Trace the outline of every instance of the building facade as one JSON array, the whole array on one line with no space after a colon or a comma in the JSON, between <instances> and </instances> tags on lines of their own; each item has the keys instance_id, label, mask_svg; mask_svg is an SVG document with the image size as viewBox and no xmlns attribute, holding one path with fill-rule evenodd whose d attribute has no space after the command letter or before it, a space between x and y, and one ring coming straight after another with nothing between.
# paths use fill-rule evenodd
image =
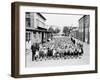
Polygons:
<instances>
[{"instance_id":1,"label":"building facade","mask_svg":"<svg viewBox=\"0 0 100 80\"><path fill-rule=\"evenodd\" d=\"M31 41L31 44L36 43L41 43L46 42L49 37L50 39L51 32L49 32L46 28L46 24L45 23L46 19L42 14L38 13L30 12L26 12L25 17L26 15L25 19L26 27L26 42L29 41L27 42Z\"/></svg>"},{"instance_id":2,"label":"building facade","mask_svg":"<svg viewBox=\"0 0 100 80\"><path fill-rule=\"evenodd\" d=\"M77 39L78 39L79 35L78 27L75 27L71 32L71 36Z\"/></svg>"},{"instance_id":3,"label":"building facade","mask_svg":"<svg viewBox=\"0 0 100 80\"><path fill-rule=\"evenodd\" d=\"M89 39L90 35L89 37L90 33L90 30L89 32L90 26L90 16L88 15L84 15L83 17L79 19L79 35L78 39L89 44L90 38Z\"/></svg>"}]
</instances>

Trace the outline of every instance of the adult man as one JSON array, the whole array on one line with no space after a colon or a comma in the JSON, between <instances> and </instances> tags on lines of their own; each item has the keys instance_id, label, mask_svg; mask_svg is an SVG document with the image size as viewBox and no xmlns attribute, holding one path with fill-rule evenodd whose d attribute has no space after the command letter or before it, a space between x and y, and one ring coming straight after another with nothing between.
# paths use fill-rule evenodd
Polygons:
<instances>
[{"instance_id":1,"label":"adult man","mask_svg":"<svg viewBox=\"0 0 100 80\"><path fill-rule=\"evenodd\" d=\"M31 45L32 55L32 61L36 60L35 59L35 55L36 49L36 44L34 42L32 46Z\"/></svg>"}]
</instances>

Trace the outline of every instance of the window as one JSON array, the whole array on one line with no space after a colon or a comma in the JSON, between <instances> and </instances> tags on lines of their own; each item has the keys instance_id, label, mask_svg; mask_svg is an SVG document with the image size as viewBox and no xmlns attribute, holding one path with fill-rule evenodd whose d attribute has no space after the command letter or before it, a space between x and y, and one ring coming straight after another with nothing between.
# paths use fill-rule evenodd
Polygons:
<instances>
[{"instance_id":1,"label":"window","mask_svg":"<svg viewBox=\"0 0 100 80\"><path fill-rule=\"evenodd\" d=\"M31 39L31 33L30 32L26 32L26 41L30 41Z\"/></svg>"},{"instance_id":2,"label":"window","mask_svg":"<svg viewBox=\"0 0 100 80\"><path fill-rule=\"evenodd\" d=\"M28 12L26 12L26 27L30 27L31 26L30 21L30 13Z\"/></svg>"},{"instance_id":3,"label":"window","mask_svg":"<svg viewBox=\"0 0 100 80\"><path fill-rule=\"evenodd\" d=\"M36 38L36 32L34 32L34 38Z\"/></svg>"},{"instance_id":4,"label":"window","mask_svg":"<svg viewBox=\"0 0 100 80\"><path fill-rule=\"evenodd\" d=\"M30 27L31 26L30 22L30 18L26 18L26 27Z\"/></svg>"},{"instance_id":5,"label":"window","mask_svg":"<svg viewBox=\"0 0 100 80\"><path fill-rule=\"evenodd\" d=\"M30 12L26 12L26 18L30 18Z\"/></svg>"}]
</instances>

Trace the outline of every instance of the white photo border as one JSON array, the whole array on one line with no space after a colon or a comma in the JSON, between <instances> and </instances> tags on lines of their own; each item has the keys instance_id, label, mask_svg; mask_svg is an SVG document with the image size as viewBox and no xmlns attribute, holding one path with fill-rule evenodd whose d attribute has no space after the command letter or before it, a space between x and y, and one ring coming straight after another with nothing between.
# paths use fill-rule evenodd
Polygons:
<instances>
[{"instance_id":1,"label":"white photo border","mask_svg":"<svg viewBox=\"0 0 100 80\"><path fill-rule=\"evenodd\" d=\"M20 51L19 49L19 66L20 64L19 69L20 69L19 72L20 75L25 74L36 74L49 73L62 72L66 72L81 71L88 71L95 70L95 40L96 42L95 37L95 22L96 24L95 19L95 10L89 9L91 10L87 9L80 9L66 8L62 8L50 7L46 7L30 6L20 6L19 9L19 13L20 11L19 16L20 14L19 19L20 22L19 27L20 32L19 39L20 39L19 42L20 42L19 45L20 49L19 47ZM39 67L35 68L37 67L33 68L35 67L31 68L26 68L25 65L25 12L38 12L53 13L59 13L64 14L62 13L66 14L64 13L69 14L83 14L90 15L90 64L88 65L72 66L62 66L58 67L60 66L56 67L41 67L37 68Z\"/></svg>"}]
</instances>

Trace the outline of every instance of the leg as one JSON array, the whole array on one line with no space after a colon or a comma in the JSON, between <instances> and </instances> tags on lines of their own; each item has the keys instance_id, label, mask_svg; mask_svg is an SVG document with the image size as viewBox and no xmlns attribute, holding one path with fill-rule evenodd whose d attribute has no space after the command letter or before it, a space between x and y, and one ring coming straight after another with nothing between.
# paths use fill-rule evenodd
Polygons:
<instances>
[{"instance_id":1,"label":"leg","mask_svg":"<svg viewBox=\"0 0 100 80\"><path fill-rule=\"evenodd\" d=\"M32 61L34 61L35 56L35 52L32 52Z\"/></svg>"}]
</instances>

